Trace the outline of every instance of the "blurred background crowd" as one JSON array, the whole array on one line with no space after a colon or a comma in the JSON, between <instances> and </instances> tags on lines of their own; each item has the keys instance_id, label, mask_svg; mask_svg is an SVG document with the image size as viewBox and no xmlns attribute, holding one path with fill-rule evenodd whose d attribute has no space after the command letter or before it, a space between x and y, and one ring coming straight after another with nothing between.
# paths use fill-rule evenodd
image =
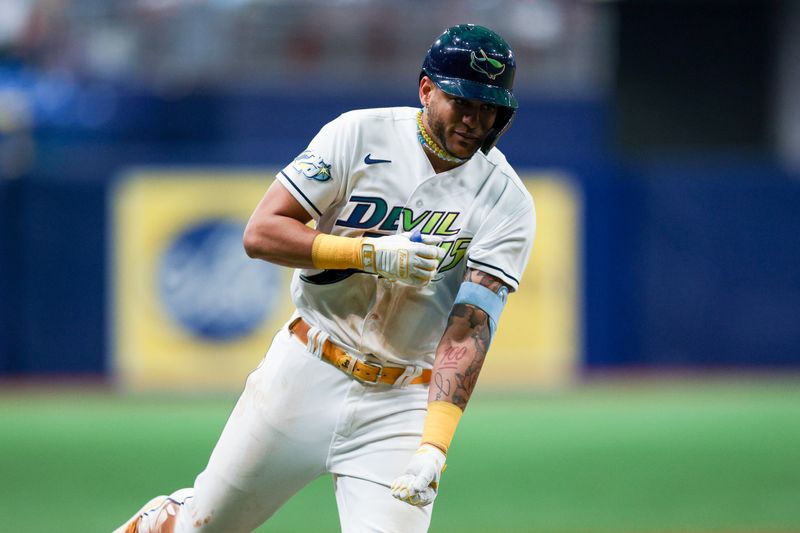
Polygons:
<instances>
[{"instance_id":1,"label":"blurred background crowd","mask_svg":"<svg viewBox=\"0 0 800 533\"><path fill-rule=\"evenodd\" d=\"M625 2L574 0L403 0L1 0L0 5L0 376L106 375L112 368L112 242L120 238L111 227L109 199L115 180L136 168L264 169L265 188L273 172L292 160L323 123L352 108L417 104L417 81L423 56L435 36L452 23L473 22L492 27L509 41L517 53L520 109L515 124L498 145L521 173L556 172L575 188L580 207L578 280L578 357L581 369L636 368L796 368L800 363L800 5L793 1L717 0Z\"/></svg>"}]
</instances>

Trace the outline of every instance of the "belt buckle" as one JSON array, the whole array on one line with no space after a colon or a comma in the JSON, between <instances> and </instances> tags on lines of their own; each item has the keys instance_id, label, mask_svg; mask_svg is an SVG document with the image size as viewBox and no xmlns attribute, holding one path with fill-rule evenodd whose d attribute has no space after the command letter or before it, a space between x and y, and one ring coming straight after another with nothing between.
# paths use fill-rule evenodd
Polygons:
<instances>
[{"instance_id":1,"label":"belt buckle","mask_svg":"<svg viewBox=\"0 0 800 533\"><path fill-rule=\"evenodd\" d=\"M366 366L373 368L377 368L377 372L374 381L366 380L362 378L354 373L351 373L351 376L362 384L372 386L378 385L384 369L384 365L380 363L375 363L362 360L361 359L361 363Z\"/></svg>"}]
</instances>

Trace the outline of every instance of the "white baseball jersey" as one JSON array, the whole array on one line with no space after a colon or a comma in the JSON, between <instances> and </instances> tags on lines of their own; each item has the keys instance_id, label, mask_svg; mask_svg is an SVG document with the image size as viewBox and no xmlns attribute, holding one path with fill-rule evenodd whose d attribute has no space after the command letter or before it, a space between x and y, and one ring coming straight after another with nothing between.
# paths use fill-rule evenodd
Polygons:
<instances>
[{"instance_id":1,"label":"white baseball jersey","mask_svg":"<svg viewBox=\"0 0 800 533\"><path fill-rule=\"evenodd\" d=\"M421 289L355 271L296 270L291 287L293 301L301 315L347 348L397 364L432 366L437 347L467 266L489 273L516 289L531 252L535 231L535 212L532 198L501 152L495 147L486 155L479 151L469 161L453 169L436 174L417 135L416 108L398 107L347 112L323 127L303 152L276 176L315 220L320 232L349 237L385 235L416 231L441 238L446 254L432 283Z\"/></svg>"}]
</instances>

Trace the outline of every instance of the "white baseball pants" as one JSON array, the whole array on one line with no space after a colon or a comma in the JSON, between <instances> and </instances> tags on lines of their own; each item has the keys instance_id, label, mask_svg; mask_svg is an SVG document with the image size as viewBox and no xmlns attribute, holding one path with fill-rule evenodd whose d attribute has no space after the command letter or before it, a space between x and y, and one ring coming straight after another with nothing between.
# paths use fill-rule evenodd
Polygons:
<instances>
[{"instance_id":1,"label":"white baseball pants","mask_svg":"<svg viewBox=\"0 0 800 533\"><path fill-rule=\"evenodd\" d=\"M432 506L418 508L396 500L390 494L389 485L403 470L418 446L427 406L427 386L413 385L403 388L364 385L311 354L284 328L276 336L263 361L250 376L205 469L196 479L193 491L179 490L181 506L175 531L181 533L250 532L264 522L286 501L308 483L328 472L333 474L341 527L344 533L381 532L390 533L425 533L429 527Z\"/></svg>"}]
</instances>

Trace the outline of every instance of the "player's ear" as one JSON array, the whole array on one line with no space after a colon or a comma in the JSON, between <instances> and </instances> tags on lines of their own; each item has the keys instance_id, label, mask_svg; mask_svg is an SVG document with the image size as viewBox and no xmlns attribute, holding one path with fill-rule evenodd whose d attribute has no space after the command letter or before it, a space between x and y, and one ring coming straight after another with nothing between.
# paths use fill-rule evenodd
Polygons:
<instances>
[{"instance_id":1,"label":"player's ear","mask_svg":"<svg viewBox=\"0 0 800 533\"><path fill-rule=\"evenodd\" d=\"M423 106L426 106L430 99L435 86L432 80L426 75L422 75L420 78L420 82L419 93L420 102Z\"/></svg>"}]
</instances>

